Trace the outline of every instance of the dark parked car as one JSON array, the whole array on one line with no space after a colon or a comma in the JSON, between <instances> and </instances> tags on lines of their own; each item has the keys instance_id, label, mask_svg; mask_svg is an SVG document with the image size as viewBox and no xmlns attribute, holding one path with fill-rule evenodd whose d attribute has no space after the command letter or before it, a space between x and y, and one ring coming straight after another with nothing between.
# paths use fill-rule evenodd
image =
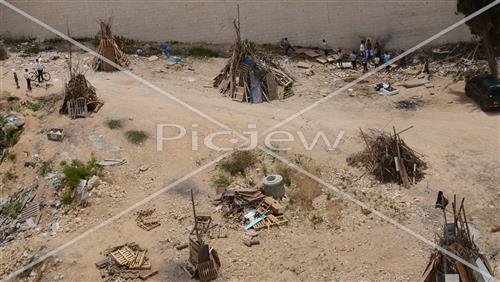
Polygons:
<instances>
[{"instance_id":1,"label":"dark parked car","mask_svg":"<svg viewBox=\"0 0 500 282\"><path fill-rule=\"evenodd\" d=\"M500 80L490 75L481 75L473 78L467 82L465 88L465 92L466 96L473 98L479 105L482 110L487 110L496 109L500 108Z\"/></svg>"}]
</instances>

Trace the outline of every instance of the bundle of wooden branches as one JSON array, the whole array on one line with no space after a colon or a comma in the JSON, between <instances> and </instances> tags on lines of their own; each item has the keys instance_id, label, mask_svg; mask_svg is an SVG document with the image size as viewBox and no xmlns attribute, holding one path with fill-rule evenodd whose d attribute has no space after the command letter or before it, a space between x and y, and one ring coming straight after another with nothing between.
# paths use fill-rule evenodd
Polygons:
<instances>
[{"instance_id":1,"label":"bundle of wooden branches","mask_svg":"<svg viewBox=\"0 0 500 282\"><path fill-rule=\"evenodd\" d=\"M72 72L70 79L65 86L65 90L64 101L60 111L61 114L67 114L74 118L80 116L85 116L88 111L95 112L99 110L103 103L99 99L97 96L95 87L88 81L83 73L79 72ZM74 112L74 108L78 108L76 107L80 107L79 112ZM80 101L83 106L78 106Z\"/></svg>"},{"instance_id":2,"label":"bundle of wooden branches","mask_svg":"<svg viewBox=\"0 0 500 282\"><path fill-rule=\"evenodd\" d=\"M464 198L461 202L460 207L457 207L457 200L455 195L452 205L453 218L451 223L447 223L446 212L446 205L448 201L440 192L442 199L441 203L436 203L436 207L443 209L444 220L445 222L442 234L438 234L438 245L466 261L482 272L478 272L465 265L460 261L437 250L431 254L429 262L423 274L423 281L427 282L442 281L491 281L488 276L492 273L491 268L485 256L481 254L479 249L474 242L474 239L468 224L464 206Z\"/></svg>"},{"instance_id":3,"label":"bundle of wooden branches","mask_svg":"<svg viewBox=\"0 0 500 282\"><path fill-rule=\"evenodd\" d=\"M236 40L232 49L232 55L218 76L214 78L213 87L220 87L220 92L236 101L258 103L264 100L269 101L277 99L284 99L286 95L286 91L292 84L294 80L289 76L278 66L255 55L249 43L241 41L239 20L235 20L234 24L236 35Z\"/></svg>"},{"instance_id":4,"label":"bundle of wooden branches","mask_svg":"<svg viewBox=\"0 0 500 282\"><path fill-rule=\"evenodd\" d=\"M350 165L361 166L367 168L380 182L390 182L402 184L404 187L409 188L410 184L414 184L424 178L424 171L427 167L425 162L421 159L421 155L413 150L400 138L399 134L394 128L394 134L390 134L382 131L372 130L368 133L361 131L361 135L365 142L366 146L365 150L348 157L347 161Z\"/></svg>"},{"instance_id":5,"label":"bundle of wooden branches","mask_svg":"<svg viewBox=\"0 0 500 282\"><path fill-rule=\"evenodd\" d=\"M119 47L112 33L111 29L112 23L111 17L108 21L103 20L99 20L100 26L100 42L98 48L97 53L103 57L115 63L124 68L128 67L130 63L128 59ZM94 61L94 70L99 71L113 71L117 69L98 57L96 57Z\"/></svg>"}]
</instances>

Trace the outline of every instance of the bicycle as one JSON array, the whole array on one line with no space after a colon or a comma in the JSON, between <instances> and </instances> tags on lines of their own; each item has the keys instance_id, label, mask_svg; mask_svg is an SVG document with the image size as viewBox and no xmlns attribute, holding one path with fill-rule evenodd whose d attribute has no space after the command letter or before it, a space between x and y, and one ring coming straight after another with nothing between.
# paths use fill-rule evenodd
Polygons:
<instances>
[{"instance_id":1,"label":"bicycle","mask_svg":"<svg viewBox=\"0 0 500 282\"><path fill-rule=\"evenodd\" d=\"M38 81L38 74L37 70L33 68L33 71L29 73L30 80L33 81ZM42 74L42 80L45 81L50 81L51 77L50 73L43 71Z\"/></svg>"}]
</instances>

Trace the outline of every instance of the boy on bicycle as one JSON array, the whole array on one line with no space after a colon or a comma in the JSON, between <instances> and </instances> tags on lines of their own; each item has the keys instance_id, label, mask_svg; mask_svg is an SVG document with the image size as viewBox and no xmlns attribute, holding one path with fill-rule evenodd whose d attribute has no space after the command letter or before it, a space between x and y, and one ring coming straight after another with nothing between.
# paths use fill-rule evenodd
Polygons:
<instances>
[{"instance_id":1,"label":"boy on bicycle","mask_svg":"<svg viewBox=\"0 0 500 282\"><path fill-rule=\"evenodd\" d=\"M42 78L44 68L40 58L37 58L36 61L35 66L37 73L38 81L40 84L43 80L43 76Z\"/></svg>"}]
</instances>

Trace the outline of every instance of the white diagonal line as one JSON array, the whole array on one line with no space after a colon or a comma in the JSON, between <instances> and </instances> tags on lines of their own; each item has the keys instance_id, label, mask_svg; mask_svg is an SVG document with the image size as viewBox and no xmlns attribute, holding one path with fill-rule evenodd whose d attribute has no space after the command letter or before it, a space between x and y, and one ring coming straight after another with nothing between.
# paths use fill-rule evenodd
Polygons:
<instances>
[{"instance_id":1,"label":"white diagonal line","mask_svg":"<svg viewBox=\"0 0 500 282\"><path fill-rule=\"evenodd\" d=\"M67 35L61 32L49 25L43 22L22 10L11 4L5 0L0 0L0 3L17 13L27 18L46 29L50 31L76 46L111 65L137 81L165 96L202 117L224 129L230 131L243 140L247 141L246 137L228 126L190 105L166 91L137 75L108 59L102 56L93 50L73 39Z\"/></svg>"},{"instance_id":2,"label":"white diagonal line","mask_svg":"<svg viewBox=\"0 0 500 282\"><path fill-rule=\"evenodd\" d=\"M148 196L147 197L123 210L105 221L91 228L70 240L65 243L41 256L32 262L24 266L2 278L1 281L6 281L15 277L30 268L41 262L47 258L56 254L84 238L108 225L130 212L166 192L173 187L181 183L191 177L201 172L228 156L233 151L230 151L220 156L208 163L187 174L171 183L165 187Z\"/></svg>"},{"instance_id":3,"label":"white diagonal line","mask_svg":"<svg viewBox=\"0 0 500 282\"><path fill-rule=\"evenodd\" d=\"M499 4L500 0L496 0L459 21L453 24L418 44L392 59L376 68L364 74L358 78L337 90L333 92L329 95L317 101L292 115L266 130L259 135L265 135L274 130L284 125L307 112L311 110L335 96L339 94L352 87L361 81L371 76L380 70L400 60L408 55L447 33L452 30L472 19Z\"/></svg>"},{"instance_id":4,"label":"white diagonal line","mask_svg":"<svg viewBox=\"0 0 500 282\"><path fill-rule=\"evenodd\" d=\"M352 195L341 190L330 184L313 174L305 170L296 164L291 162L286 159L263 146L259 146L260 149L289 166L296 170L300 173L310 178L338 194L345 199L361 207L370 211L385 221L404 231L414 237L428 245L451 257L472 269L483 274L487 277L494 279L489 273L483 271L476 266L470 263L462 258L443 248L407 227L399 223L393 219L387 216L364 203L358 200Z\"/></svg>"}]
</instances>

